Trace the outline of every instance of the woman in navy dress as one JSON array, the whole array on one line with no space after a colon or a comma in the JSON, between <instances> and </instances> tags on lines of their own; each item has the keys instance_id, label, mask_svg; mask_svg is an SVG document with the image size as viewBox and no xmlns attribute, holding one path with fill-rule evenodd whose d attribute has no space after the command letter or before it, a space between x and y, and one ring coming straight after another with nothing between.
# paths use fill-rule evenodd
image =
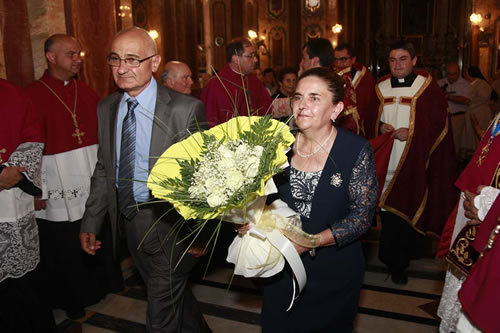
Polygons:
<instances>
[{"instance_id":1,"label":"woman in navy dress","mask_svg":"<svg viewBox=\"0 0 500 333\"><path fill-rule=\"evenodd\" d=\"M264 303L262 311L262 332L353 332L353 319L356 315L364 272L364 260L359 237L369 229L375 209L378 187L372 148L366 140L350 132L334 126L334 121L343 109L344 82L342 78L325 68L312 68L300 76L295 93L291 101L296 124L299 128L293 148L289 154L290 167L274 178L278 188L278 196L301 215L302 227L305 232L320 235L320 247L313 250L294 244L302 259L307 275L307 285L291 309L287 312L292 293L292 275L288 266L279 274L266 280L264 288Z\"/></svg>"}]
</instances>

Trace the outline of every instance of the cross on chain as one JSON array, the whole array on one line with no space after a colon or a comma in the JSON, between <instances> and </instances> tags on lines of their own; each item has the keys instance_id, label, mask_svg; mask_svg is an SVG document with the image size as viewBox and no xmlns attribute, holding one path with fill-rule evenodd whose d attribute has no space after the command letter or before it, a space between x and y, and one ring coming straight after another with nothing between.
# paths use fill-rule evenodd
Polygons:
<instances>
[{"instance_id":1,"label":"cross on chain","mask_svg":"<svg viewBox=\"0 0 500 333\"><path fill-rule=\"evenodd\" d=\"M72 137L77 137L78 143L78 144L82 144L84 142L80 139L86 134L84 132L80 131L78 127L77 128L76 126L75 131L72 135Z\"/></svg>"},{"instance_id":2,"label":"cross on chain","mask_svg":"<svg viewBox=\"0 0 500 333\"><path fill-rule=\"evenodd\" d=\"M76 114L74 113L71 114L75 128L75 132L72 135L72 137L76 137L78 141L78 144L82 144L83 142L80 138L86 134L84 132L79 130L78 123L76 118Z\"/></svg>"},{"instance_id":3,"label":"cross on chain","mask_svg":"<svg viewBox=\"0 0 500 333\"><path fill-rule=\"evenodd\" d=\"M3 161L2 157L1 159L1 154L2 154L6 153L6 149L5 148L1 148L3 149L0 149L0 163L4 162Z\"/></svg>"}]
</instances>

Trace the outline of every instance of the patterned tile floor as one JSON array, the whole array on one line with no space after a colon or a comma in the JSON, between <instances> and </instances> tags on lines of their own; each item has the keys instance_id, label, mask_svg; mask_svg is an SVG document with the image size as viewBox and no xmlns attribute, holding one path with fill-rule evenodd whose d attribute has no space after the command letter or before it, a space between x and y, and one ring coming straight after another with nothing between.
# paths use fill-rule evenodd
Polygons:
<instances>
[{"instance_id":1,"label":"patterned tile floor","mask_svg":"<svg viewBox=\"0 0 500 333\"><path fill-rule=\"evenodd\" d=\"M443 286L444 274L444 266L433 259L427 258L412 261L409 271L409 282L405 287L393 284L384 267L378 260L376 242L368 241L364 243L367 263L365 277L360 299L359 310L355 323L355 331L359 333L370 332L410 332L429 333L438 331L439 320L435 314ZM224 264L213 266L203 279L201 273L192 279L193 292L200 303L202 311L213 332L226 332L237 331L241 333L260 332L260 311L262 299L258 290L252 281L236 276L228 290L228 284L233 270ZM87 315L79 321L69 321L62 311L54 310L59 332L83 332L87 333L114 332L144 332L146 305L144 289L133 270L126 270L124 274L128 274L125 291L115 294L109 294L100 302L86 309Z\"/></svg>"}]
</instances>

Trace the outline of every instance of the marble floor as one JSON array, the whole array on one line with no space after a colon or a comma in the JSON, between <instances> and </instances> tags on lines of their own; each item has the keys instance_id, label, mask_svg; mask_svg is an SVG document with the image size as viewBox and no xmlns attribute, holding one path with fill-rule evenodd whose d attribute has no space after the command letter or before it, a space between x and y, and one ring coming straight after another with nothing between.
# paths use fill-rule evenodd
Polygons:
<instances>
[{"instance_id":1,"label":"marble floor","mask_svg":"<svg viewBox=\"0 0 500 333\"><path fill-rule=\"evenodd\" d=\"M355 323L355 332L362 333L375 332L388 332L429 333L438 331L439 318L435 315L443 285L445 268L443 264L431 258L424 258L412 261L408 272L409 282L404 286L394 285L384 267L377 257L377 242L367 237L363 243L366 260L366 271L359 304L359 310ZM203 277L203 269L193 277L192 284L193 292L200 304L203 313L213 332L236 332L241 333L260 332L260 310L262 302L261 296L253 281L241 277L235 276L229 287L232 274L232 268L220 261L212 264L207 275ZM127 287L119 293L109 294L99 303L86 308L86 316L78 321L70 321L61 310L54 310L59 332L84 332L88 333L121 332L144 332L145 328L146 301L144 288L133 267L133 263L129 257L122 264Z\"/></svg>"}]
</instances>

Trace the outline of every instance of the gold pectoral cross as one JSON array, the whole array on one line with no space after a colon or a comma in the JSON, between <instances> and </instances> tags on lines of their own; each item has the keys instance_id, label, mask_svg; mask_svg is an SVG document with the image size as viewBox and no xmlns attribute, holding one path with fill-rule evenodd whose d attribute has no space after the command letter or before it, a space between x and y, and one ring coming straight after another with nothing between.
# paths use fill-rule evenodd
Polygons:
<instances>
[{"instance_id":1,"label":"gold pectoral cross","mask_svg":"<svg viewBox=\"0 0 500 333\"><path fill-rule=\"evenodd\" d=\"M492 142L491 138L490 138L487 143L482 149L480 154L478 157L477 162L477 166L481 166L484 160L489 152L490 146L491 140Z\"/></svg>"},{"instance_id":2,"label":"gold pectoral cross","mask_svg":"<svg viewBox=\"0 0 500 333\"><path fill-rule=\"evenodd\" d=\"M78 141L78 144L82 144L83 142L80 138L86 134L84 132L79 130L78 123L76 118L76 114L74 113L71 114L75 128L75 132L72 135L72 137L76 137Z\"/></svg>"},{"instance_id":3,"label":"gold pectoral cross","mask_svg":"<svg viewBox=\"0 0 500 333\"><path fill-rule=\"evenodd\" d=\"M80 131L78 127L77 128L76 126L75 131L72 135L72 137L76 137L78 141L78 144L82 144L83 142L81 138L82 137L86 134L85 133L81 131Z\"/></svg>"},{"instance_id":4,"label":"gold pectoral cross","mask_svg":"<svg viewBox=\"0 0 500 333\"><path fill-rule=\"evenodd\" d=\"M3 161L2 157L1 159L1 154L2 154L6 153L6 149L5 148L1 148L3 149L0 149L0 163L4 162Z\"/></svg>"}]
</instances>

